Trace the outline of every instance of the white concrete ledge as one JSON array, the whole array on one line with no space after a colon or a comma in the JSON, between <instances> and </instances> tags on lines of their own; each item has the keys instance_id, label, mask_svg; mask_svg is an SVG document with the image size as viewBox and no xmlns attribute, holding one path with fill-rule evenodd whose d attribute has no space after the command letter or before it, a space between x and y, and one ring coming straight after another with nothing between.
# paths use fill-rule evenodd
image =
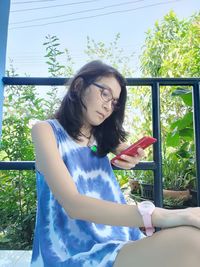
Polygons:
<instances>
[{"instance_id":1,"label":"white concrete ledge","mask_svg":"<svg viewBox=\"0 0 200 267\"><path fill-rule=\"evenodd\" d=\"M18 250L0 250L0 266L3 267L30 267L30 263L31 259L32 251Z\"/></svg>"}]
</instances>

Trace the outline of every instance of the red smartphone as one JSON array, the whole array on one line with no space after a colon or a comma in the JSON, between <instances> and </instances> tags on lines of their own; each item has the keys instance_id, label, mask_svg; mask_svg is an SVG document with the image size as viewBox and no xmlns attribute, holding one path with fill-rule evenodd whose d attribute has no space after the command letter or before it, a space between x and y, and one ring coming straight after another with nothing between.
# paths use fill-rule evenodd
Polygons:
<instances>
[{"instance_id":1,"label":"red smartphone","mask_svg":"<svg viewBox=\"0 0 200 267\"><path fill-rule=\"evenodd\" d=\"M144 137L140 139L136 142L126 149L124 150L113 158L111 161L112 164L115 160L119 159L120 160L124 160L119 157L124 154L126 155L135 156L137 153L138 148L146 149L144 148L146 148L157 141L157 139L152 137L146 136L144 136Z\"/></svg>"}]
</instances>

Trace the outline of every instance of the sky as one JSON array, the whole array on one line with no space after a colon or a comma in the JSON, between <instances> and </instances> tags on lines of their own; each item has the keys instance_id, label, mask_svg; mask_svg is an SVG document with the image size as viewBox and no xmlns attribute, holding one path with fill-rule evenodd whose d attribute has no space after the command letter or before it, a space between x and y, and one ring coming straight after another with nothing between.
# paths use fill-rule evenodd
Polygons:
<instances>
[{"instance_id":1,"label":"sky","mask_svg":"<svg viewBox=\"0 0 200 267\"><path fill-rule=\"evenodd\" d=\"M72 56L75 63L75 68L79 69L82 65L86 63L86 56L84 52L87 42L87 36L93 39L97 42L101 41L107 44L113 41L117 33L120 33L120 47L124 50L124 54L128 56L134 51L135 55L132 60L135 71L135 77L140 77L141 73L139 67L139 57L146 35L147 30L153 28L156 21L161 21L164 16L172 9L180 19L188 18L196 12L200 11L200 0L137 0L132 1L120 0L32 0L11 0L7 49L7 61L6 68L8 69L11 61L19 76L24 76L27 74L33 77L40 76L48 76L47 69L44 58L45 52L44 44L46 34L55 35L59 38L62 49L67 48Z\"/></svg>"}]
</instances>

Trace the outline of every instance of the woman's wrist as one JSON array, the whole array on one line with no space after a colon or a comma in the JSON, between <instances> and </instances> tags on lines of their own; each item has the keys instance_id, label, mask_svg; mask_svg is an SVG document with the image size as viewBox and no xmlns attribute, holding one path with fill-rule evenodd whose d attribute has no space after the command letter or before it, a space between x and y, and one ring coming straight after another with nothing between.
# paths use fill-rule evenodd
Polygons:
<instances>
[{"instance_id":1,"label":"woman's wrist","mask_svg":"<svg viewBox=\"0 0 200 267\"><path fill-rule=\"evenodd\" d=\"M183 225L188 225L187 220L187 212L185 209L167 210L169 209L160 208L156 207L152 215L152 223L154 227L165 228L175 227Z\"/></svg>"}]
</instances>

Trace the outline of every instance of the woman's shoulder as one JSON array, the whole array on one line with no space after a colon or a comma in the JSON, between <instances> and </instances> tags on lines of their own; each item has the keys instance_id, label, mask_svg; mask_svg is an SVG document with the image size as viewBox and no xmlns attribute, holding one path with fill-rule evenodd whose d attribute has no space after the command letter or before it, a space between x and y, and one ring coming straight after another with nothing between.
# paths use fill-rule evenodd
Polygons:
<instances>
[{"instance_id":1,"label":"woman's shoulder","mask_svg":"<svg viewBox=\"0 0 200 267\"><path fill-rule=\"evenodd\" d=\"M54 146L55 150L57 147L57 140L53 129L51 125L46 121L37 121L33 126L31 130L31 135L33 143L38 147L38 150L40 150L40 148L46 144L46 148L47 150L51 147L52 150Z\"/></svg>"},{"instance_id":2,"label":"woman's shoulder","mask_svg":"<svg viewBox=\"0 0 200 267\"><path fill-rule=\"evenodd\" d=\"M47 120L35 120L33 124L32 125L31 132L32 134L39 131L43 133L50 130L51 132L51 127Z\"/></svg>"},{"instance_id":3,"label":"woman's shoulder","mask_svg":"<svg viewBox=\"0 0 200 267\"><path fill-rule=\"evenodd\" d=\"M60 123L59 123L57 119L48 119L42 121L42 120L35 122L35 123L32 127L31 131L32 139L39 138L40 138L46 142L46 139L56 139L58 145L59 142L60 144L60 140L65 141L69 139L70 139L67 133Z\"/></svg>"}]
</instances>

